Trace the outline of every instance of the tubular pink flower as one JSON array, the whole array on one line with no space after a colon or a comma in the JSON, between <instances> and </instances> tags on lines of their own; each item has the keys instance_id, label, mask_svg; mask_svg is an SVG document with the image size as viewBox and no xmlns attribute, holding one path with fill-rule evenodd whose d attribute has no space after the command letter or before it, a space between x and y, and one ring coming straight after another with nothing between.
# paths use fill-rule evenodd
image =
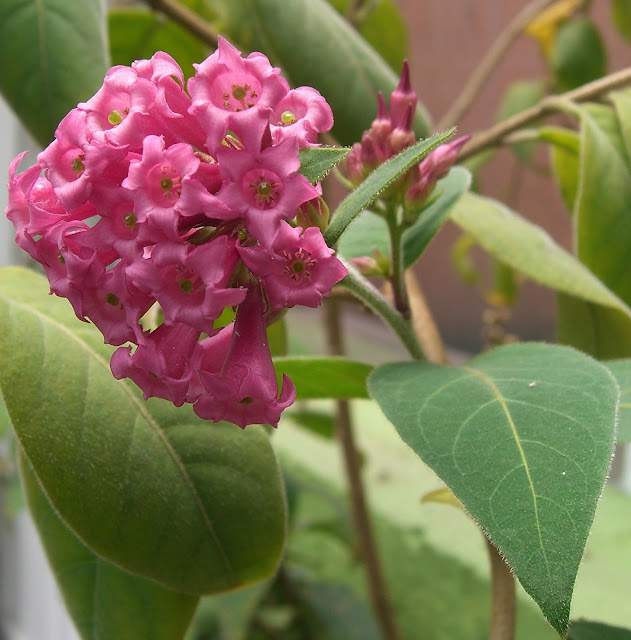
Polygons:
<instances>
[{"instance_id":1,"label":"tubular pink flower","mask_svg":"<svg viewBox=\"0 0 631 640\"><path fill-rule=\"evenodd\" d=\"M252 53L245 59L241 57L240 52L223 38L219 37L218 50L199 65L195 65L196 75L189 79L187 86L192 99L191 113L197 118L207 135L206 146L213 155L220 145L228 130L234 130L244 113L255 106L258 110L274 109L289 89L286 81L279 76L280 70L271 66L267 57L259 53Z\"/></svg>"},{"instance_id":2,"label":"tubular pink flower","mask_svg":"<svg viewBox=\"0 0 631 640\"><path fill-rule=\"evenodd\" d=\"M200 417L214 421L227 420L243 428L250 424L269 424L276 426L283 410L295 401L295 387L288 377L283 374L282 389L279 397L276 376L267 342L266 324L263 314L263 300L259 287L255 286L248 290L248 294L238 310L229 350L220 370L216 369L218 363L214 361L212 369L200 369L198 373L205 390L193 408Z\"/></svg>"},{"instance_id":3,"label":"tubular pink flower","mask_svg":"<svg viewBox=\"0 0 631 640\"><path fill-rule=\"evenodd\" d=\"M347 274L347 270L338 259L334 257L334 251L327 246L318 228L310 227L303 232L300 227L295 228L283 221L271 249L267 250L261 246L237 248L245 265L256 275L262 279L272 311L299 305L310 307L316 307L320 305L322 297L330 295L332 286L343 279Z\"/></svg>"},{"instance_id":4,"label":"tubular pink flower","mask_svg":"<svg viewBox=\"0 0 631 640\"><path fill-rule=\"evenodd\" d=\"M318 141L318 134L329 131L333 125L333 116L330 106L322 95L316 90L310 87L300 87L290 91L281 100L273 111L270 119L272 138L275 144L292 137L296 138L300 147L316 146Z\"/></svg>"},{"instance_id":5,"label":"tubular pink flower","mask_svg":"<svg viewBox=\"0 0 631 640\"><path fill-rule=\"evenodd\" d=\"M296 140L287 139L277 146L269 147L258 153L253 153L247 150L220 149L217 154L224 181L223 185L217 196L228 208L239 216L245 218L248 230L263 246L270 246L280 226L281 219L292 219L302 204L316 197L318 193L305 177L297 173L300 165Z\"/></svg>"},{"instance_id":6,"label":"tubular pink flower","mask_svg":"<svg viewBox=\"0 0 631 640\"><path fill-rule=\"evenodd\" d=\"M167 325L162 324L150 334L143 336L133 354L130 347L119 347L112 356L110 365L114 378L121 379L127 377L133 380L142 391L145 400L151 397L159 397L171 401L176 406L180 406L187 401L187 395L194 373L191 363L191 358L197 346L200 332L184 324Z\"/></svg>"},{"instance_id":7,"label":"tubular pink flower","mask_svg":"<svg viewBox=\"0 0 631 640\"><path fill-rule=\"evenodd\" d=\"M214 320L219 317L226 306L236 306L242 302L246 293L246 289L226 287L239 258L233 243L224 235L198 247L189 244L164 241L152 248L150 257L137 260L127 268L127 277L140 290L146 292L158 301L163 310L166 324L186 323L202 332L210 333Z\"/></svg>"}]
</instances>

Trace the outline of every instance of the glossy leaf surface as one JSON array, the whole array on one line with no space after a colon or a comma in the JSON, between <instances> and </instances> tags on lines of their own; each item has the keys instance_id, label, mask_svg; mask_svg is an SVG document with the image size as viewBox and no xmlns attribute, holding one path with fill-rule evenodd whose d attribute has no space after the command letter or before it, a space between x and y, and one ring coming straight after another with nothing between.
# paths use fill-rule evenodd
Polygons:
<instances>
[{"instance_id":1,"label":"glossy leaf surface","mask_svg":"<svg viewBox=\"0 0 631 640\"><path fill-rule=\"evenodd\" d=\"M617 384L609 371L596 361L570 348L553 345L524 343L493 349L461 367L444 367L418 362L389 364L377 368L368 381L371 392L404 441L440 476L499 548L521 582L560 634L567 630L573 586L609 466L614 439L618 397Z\"/></svg>"},{"instance_id":2,"label":"glossy leaf surface","mask_svg":"<svg viewBox=\"0 0 631 640\"><path fill-rule=\"evenodd\" d=\"M132 383L112 379L107 360L112 348L102 346L102 337L92 326L78 322L66 301L47 295L49 285L42 277L24 269L6 268L0 274L0 385L15 432L52 505L72 531L96 554L134 573L150 578L173 590L195 593L216 593L263 579L275 570L285 539L285 507L283 486L277 463L264 429L253 426L244 431L233 425L208 423L196 417L189 406L178 409L159 399L144 402ZM257 544L252 544L251 531L257 531Z\"/></svg>"},{"instance_id":3,"label":"glossy leaf surface","mask_svg":"<svg viewBox=\"0 0 631 640\"><path fill-rule=\"evenodd\" d=\"M198 597L167 590L155 583L128 573L97 556L84 545L66 526L56 513L41 488L27 461L22 457L20 464L21 474L30 511L69 612L81 637L85 640L110 640L114 638L131 638L159 640L178 640L183 638L197 605Z\"/></svg>"},{"instance_id":4,"label":"glossy leaf surface","mask_svg":"<svg viewBox=\"0 0 631 640\"><path fill-rule=\"evenodd\" d=\"M101 85L109 64L103 2L99 0L83 0L77 3L64 0L3 0L0 5L0 90L27 129L43 147L51 142L60 120L79 102L89 99Z\"/></svg>"}]
</instances>

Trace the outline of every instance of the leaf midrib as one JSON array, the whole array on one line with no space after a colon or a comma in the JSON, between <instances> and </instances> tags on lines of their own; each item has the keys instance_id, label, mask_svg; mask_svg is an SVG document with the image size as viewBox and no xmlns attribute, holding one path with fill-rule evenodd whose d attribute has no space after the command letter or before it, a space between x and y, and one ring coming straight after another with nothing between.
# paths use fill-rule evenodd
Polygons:
<instances>
[{"instance_id":1,"label":"leaf midrib","mask_svg":"<svg viewBox=\"0 0 631 640\"><path fill-rule=\"evenodd\" d=\"M156 433L179 471L192 496L210 536L217 548L232 583L236 585L236 579L234 569L216 532L209 514L207 512L191 478L187 471L185 466L159 425L140 400L131 390L128 384L123 381L117 381L124 392L136 407L147 423ZM110 372L109 366L105 359L87 343L67 328L64 324L33 307L4 296L0 296L6 300L9 306L13 306L33 314L44 324L49 324L61 331L82 347L96 362ZM50 501L50 499L42 484L42 488Z\"/></svg>"}]
</instances>

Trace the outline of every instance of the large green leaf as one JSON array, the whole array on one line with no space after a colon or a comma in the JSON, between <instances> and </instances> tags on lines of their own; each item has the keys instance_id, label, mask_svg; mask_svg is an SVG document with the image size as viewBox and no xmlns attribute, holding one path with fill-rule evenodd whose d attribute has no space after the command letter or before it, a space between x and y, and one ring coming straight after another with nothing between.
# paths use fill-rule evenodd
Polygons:
<instances>
[{"instance_id":1,"label":"large green leaf","mask_svg":"<svg viewBox=\"0 0 631 640\"><path fill-rule=\"evenodd\" d=\"M136 59L148 59L157 51L166 51L176 60L183 70L185 77L189 77L194 74L193 64L202 62L207 54L207 48L191 33L179 25L153 12L133 9L110 11L108 18L109 35L112 64L129 65Z\"/></svg>"},{"instance_id":2,"label":"large green leaf","mask_svg":"<svg viewBox=\"0 0 631 640\"><path fill-rule=\"evenodd\" d=\"M326 230L324 236L329 246L335 245L350 223L377 198L379 194L432 150L444 141L453 133L453 129L420 141L390 159L375 170L341 202L333 215L332 222Z\"/></svg>"},{"instance_id":3,"label":"large green leaf","mask_svg":"<svg viewBox=\"0 0 631 640\"><path fill-rule=\"evenodd\" d=\"M371 365L340 357L300 357L289 356L274 358L274 363L279 377L284 373L288 375L296 387L298 399L331 398L367 398L366 380L373 368Z\"/></svg>"},{"instance_id":4,"label":"large green leaf","mask_svg":"<svg viewBox=\"0 0 631 640\"><path fill-rule=\"evenodd\" d=\"M566 632L574 582L608 469L613 446L617 413L618 391L615 379L605 367L574 349L553 345L525 343L498 348L480 356L461 367L444 367L418 362L389 364L377 368L369 380L369 389L404 441L442 478L496 544L528 593L532 596L550 622L561 633Z\"/></svg>"},{"instance_id":5,"label":"large green leaf","mask_svg":"<svg viewBox=\"0 0 631 640\"><path fill-rule=\"evenodd\" d=\"M556 290L605 306L620 310L625 314L631 315L631 310L579 261L561 247L540 227L529 222L496 200L466 192L451 211L451 219L487 251L492 255L535 281Z\"/></svg>"},{"instance_id":6,"label":"large green leaf","mask_svg":"<svg viewBox=\"0 0 631 640\"><path fill-rule=\"evenodd\" d=\"M611 122L600 117L598 121L587 111L582 110L581 121L578 189L574 207L575 240L577 257L614 293L627 303L631 303L631 280L628 276L628 252L631 245L631 172L610 137L615 134L610 126L604 125L608 131L602 129L596 122ZM631 355L631 323L612 312L593 308L565 298L559 298L558 341L574 345L600 358L622 357Z\"/></svg>"},{"instance_id":7,"label":"large green leaf","mask_svg":"<svg viewBox=\"0 0 631 640\"><path fill-rule=\"evenodd\" d=\"M609 97L615 108L618 122L618 132L622 140L624 151L621 155L631 166L631 90L613 92Z\"/></svg>"},{"instance_id":8,"label":"large green leaf","mask_svg":"<svg viewBox=\"0 0 631 640\"><path fill-rule=\"evenodd\" d=\"M198 597L167 590L155 583L128 573L97 556L84 545L66 526L56 513L38 483L27 461L21 456L20 469L29 507L51 566L65 601L68 610L83 640L110 640L114 638L125 638L161 640L177 640L183 638L197 605Z\"/></svg>"},{"instance_id":9,"label":"large green leaf","mask_svg":"<svg viewBox=\"0 0 631 640\"><path fill-rule=\"evenodd\" d=\"M631 640L631 630L612 626L607 624L583 620L572 621L567 640Z\"/></svg>"},{"instance_id":10,"label":"large green leaf","mask_svg":"<svg viewBox=\"0 0 631 640\"><path fill-rule=\"evenodd\" d=\"M78 102L86 100L94 94L101 84L109 64L103 4L100 0L83 0L77 3L64 0L1 0L0 10L0 90L27 129L43 147L52 141L58 123Z\"/></svg>"},{"instance_id":11,"label":"large green leaf","mask_svg":"<svg viewBox=\"0 0 631 640\"><path fill-rule=\"evenodd\" d=\"M631 359L621 359L608 361L604 363L609 369L617 380L620 387L621 393L619 408L620 408L617 440L624 442L631 442Z\"/></svg>"},{"instance_id":12,"label":"large green leaf","mask_svg":"<svg viewBox=\"0 0 631 640\"><path fill-rule=\"evenodd\" d=\"M280 65L292 85L309 85L319 90L331 105L336 119L332 134L342 145L351 144L360 139L363 131L368 129L377 112L377 94L380 90L388 97L398 82L397 76L371 46L324 0L305 0L290 2L283 0L216 0L224 8L222 31L245 51L262 51L275 63ZM419 103L413 128L419 137L428 135L430 128L426 111Z\"/></svg>"},{"instance_id":13,"label":"large green leaf","mask_svg":"<svg viewBox=\"0 0 631 640\"><path fill-rule=\"evenodd\" d=\"M78 323L66 301L47 295L48 283L40 276L23 269L5 268L0 274L0 385L15 432L49 500L68 526L94 553L128 570L156 581L169 588L190 593L219 592L266 578L275 570L285 539L285 506L282 479L264 428L254 427L243 431L233 425L208 423L196 417L189 406L178 409L161 400L143 401L131 383L112 379L108 361L109 347L104 347L99 333L90 325ZM252 544L252 532L256 532L256 544Z\"/></svg>"}]
</instances>

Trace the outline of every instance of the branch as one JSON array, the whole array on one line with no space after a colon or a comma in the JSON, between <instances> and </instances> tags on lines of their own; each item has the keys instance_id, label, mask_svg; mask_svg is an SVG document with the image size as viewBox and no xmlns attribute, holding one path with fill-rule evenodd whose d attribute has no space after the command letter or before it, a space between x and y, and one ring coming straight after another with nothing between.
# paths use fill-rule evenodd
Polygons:
<instances>
[{"instance_id":1,"label":"branch","mask_svg":"<svg viewBox=\"0 0 631 640\"><path fill-rule=\"evenodd\" d=\"M437 125L437 130L439 131L458 123L467 112L492 72L503 60L507 51L529 23L548 6L556 0L534 0L523 8L521 12L516 16L500 34L494 42L470 77L459 96Z\"/></svg>"},{"instance_id":2,"label":"branch","mask_svg":"<svg viewBox=\"0 0 631 640\"><path fill-rule=\"evenodd\" d=\"M368 586L376 617L384 640L399 640L399 635L391 603L382 570L374 533L369 513L361 475L360 460L355 441L348 400L338 400L336 427L342 450L349 487L354 526L358 541L359 549L366 571ZM339 300L330 297L324 305L326 330L330 355L344 355L344 349Z\"/></svg>"},{"instance_id":3,"label":"branch","mask_svg":"<svg viewBox=\"0 0 631 640\"><path fill-rule=\"evenodd\" d=\"M631 66L624 69L562 94L543 98L538 105L523 111L475 135L461 150L458 157L459 163L489 147L499 146L509 134L559 109L559 103L579 102L595 98L603 94L625 85L631 83Z\"/></svg>"},{"instance_id":4,"label":"branch","mask_svg":"<svg viewBox=\"0 0 631 640\"><path fill-rule=\"evenodd\" d=\"M509 567L492 542L485 538L491 567L492 609L488 640L515 640L516 607L515 579Z\"/></svg>"},{"instance_id":5,"label":"branch","mask_svg":"<svg viewBox=\"0 0 631 640\"><path fill-rule=\"evenodd\" d=\"M162 13L186 29L195 36L212 48L216 48L218 44L218 35L205 20L175 0L144 0L148 5L156 11Z\"/></svg>"}]
</instances>

